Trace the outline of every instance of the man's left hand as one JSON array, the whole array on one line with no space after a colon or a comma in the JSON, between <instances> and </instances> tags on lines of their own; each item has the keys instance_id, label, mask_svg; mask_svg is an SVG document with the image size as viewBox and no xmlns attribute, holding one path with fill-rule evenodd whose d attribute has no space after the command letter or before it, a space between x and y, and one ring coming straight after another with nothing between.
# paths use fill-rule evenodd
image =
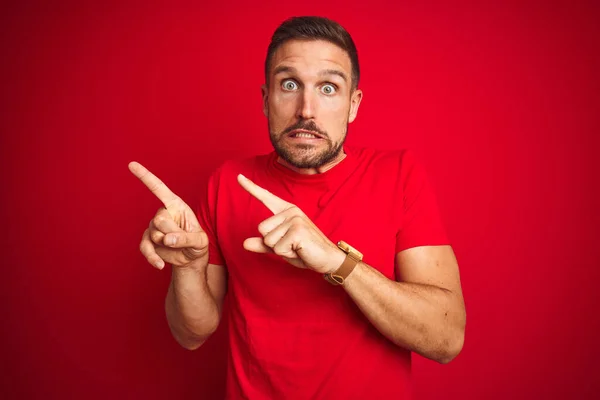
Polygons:
<instances>
[{"instance_id":1,"label":"man's left hand","mask_svg":"<svg viewBox=\"0 0 600 400\"><path fill-rule=\"evenodd\" d=\"M336 271L341 265L345 258L345 254L319 230L313 222L296 206L276 196L240 174L238 178L239 184L249 193L264 204L274 215L258 224L258 230L263 237L254 237L246 239L243 245L246 250L258 253L274 253L280 256L293 265L300 268L307 268L323 274Z\"/></svg>"}]
</instances>

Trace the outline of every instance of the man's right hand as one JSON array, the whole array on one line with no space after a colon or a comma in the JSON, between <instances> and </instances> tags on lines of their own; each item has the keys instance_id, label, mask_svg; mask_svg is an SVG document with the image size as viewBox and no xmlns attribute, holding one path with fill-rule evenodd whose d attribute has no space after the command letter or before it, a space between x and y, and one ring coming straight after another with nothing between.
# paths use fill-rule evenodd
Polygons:
<instances>
[{"instance_id":1,"label":"man's right hand","mask_svg":"<svg viewBox=\"0 0 600 400\"><path fill-rule=\"evenodd\" d=\"M129 165L130 171L143 182L158 199L164 204L164 208L159 209L144 233L140 245L140 250L150 264L159 269L164 269L165 263L169 263L174 267L187 267L199 261L207 263L208 255L208 237L201 227L192 209L179 197L172 192L161 180L140 164L132 161Z\"/></svg>"}]
</instances>

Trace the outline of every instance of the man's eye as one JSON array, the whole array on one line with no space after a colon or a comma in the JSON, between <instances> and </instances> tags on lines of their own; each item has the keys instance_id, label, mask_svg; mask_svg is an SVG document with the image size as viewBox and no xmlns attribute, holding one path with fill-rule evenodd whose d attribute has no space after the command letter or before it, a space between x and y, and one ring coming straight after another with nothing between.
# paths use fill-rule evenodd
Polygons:
<instances>
[{"instance_id":1,"label":"man's eye","mask_svg":"<svg viewBox=\"0 0 600 400\"><path fill-rule=\"evenodd\" d=\"M292 91L296 89L297 89L298 85L293 81L291 80L287 80L282 83L282 86L284 90Z\"/></svg>"},{"instance_id":2,"label":"man's eye","mask_svg":"<svg viewBox=\"0 0 600 400\"><path fill-rule=\"evenodd\" d=\"M325 84L327 85L323 85L321 88L322 93L329 95L334 94L336 91L336 89L334 85L330 84Z\"/></svg>"}]
</instances>

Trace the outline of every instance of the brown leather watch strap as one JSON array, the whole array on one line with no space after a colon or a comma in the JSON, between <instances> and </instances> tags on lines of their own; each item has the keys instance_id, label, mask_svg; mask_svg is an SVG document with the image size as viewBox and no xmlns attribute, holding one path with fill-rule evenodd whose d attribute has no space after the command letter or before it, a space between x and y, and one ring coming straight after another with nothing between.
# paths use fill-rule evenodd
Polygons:
<instances>
[{"instance_id":1,"label":"brown leather watch strap","mask_svg":"<svg viewBox=\"0 0 600 400\"><path fill-rule=\"evenodd\" d=\"M324 277L327 281L334 285L343 285L346 279L360 261L360 258L356 258L353 253L347 253L343 263L335 272L326 274L325 273Z\"/></svg>"}]
</instances>

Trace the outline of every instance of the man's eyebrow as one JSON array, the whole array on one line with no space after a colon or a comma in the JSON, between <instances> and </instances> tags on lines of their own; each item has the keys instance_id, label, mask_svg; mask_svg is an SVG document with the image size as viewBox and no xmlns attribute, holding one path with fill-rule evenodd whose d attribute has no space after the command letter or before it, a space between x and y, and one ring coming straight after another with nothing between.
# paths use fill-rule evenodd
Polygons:
<instances>
[{"instance_id":1,"label":"man's eyebrow","mask_svg":"<svg viewBox=\"0 0 600 400\"><path fill-rule=\"evenodd\" d=\"M341 77L345 82L349 82L348 81L347 75L342 72L338 70L332 69L329 69L322 71L318 74L321 76L330 75L335 75Z\"/></svg>"},{"instance_id":2,"label":"man's eyebrow","mask_svg":"<svg viewBox=\"0 0 600 400\"><path fill-rule=\"evenodd\" d=\"M347 76L342 72L338 70L334 69L328 69L320 71L319 76L335 75L341 77L345 82L349 82ZM293 67L284 65L276 66L273 71L273 76L281 73L289 73L294 74L298 71Z\"/></svg>"},{"instance_id":3,"label":"man's eyebrow","mask_svg":"<svg viewBox=\"0 0 600 400\"><path fill-rule=\"evenodd\" d=\"M283 65L279 65L281 66L277 66L273 71L273 75L276 75L282 73L296 73L296 69L292 67Z\"/></svg>"}]
</instances>

